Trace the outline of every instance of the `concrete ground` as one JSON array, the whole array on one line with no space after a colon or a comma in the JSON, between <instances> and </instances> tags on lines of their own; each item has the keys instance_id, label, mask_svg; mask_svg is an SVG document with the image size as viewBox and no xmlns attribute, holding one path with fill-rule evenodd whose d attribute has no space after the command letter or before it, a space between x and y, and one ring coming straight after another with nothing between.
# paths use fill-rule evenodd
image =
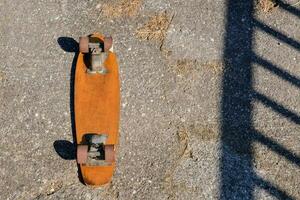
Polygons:
<instances>
[{"instance_id":1,"label":"concrete ground","mask_svg":"<svg viewBox=\"0 0 300 200\"><path fill-rule=\"evenodd\" d=\"M0 55L0 194L1 199L284 199L300 199L300 22L300 9L296 0L283 1L264 10L261 5L251 1L193 0L180 1L154 0L137 1L71 0L9 1L0 1L0 43L2 51ZM119 59L121 87L121 116L120 139L117 168L111 184L101 188L94 189L81 184L77 176L77 167L75 162L70 108L71 68L76 51L78 38L95 31L112 34L115 40L114 47ZM150 31L163 33L158 38L140 37L138 30L142 30L152 17L160 13L167 13L167 26Z\"/></svg>"}]
</instances>

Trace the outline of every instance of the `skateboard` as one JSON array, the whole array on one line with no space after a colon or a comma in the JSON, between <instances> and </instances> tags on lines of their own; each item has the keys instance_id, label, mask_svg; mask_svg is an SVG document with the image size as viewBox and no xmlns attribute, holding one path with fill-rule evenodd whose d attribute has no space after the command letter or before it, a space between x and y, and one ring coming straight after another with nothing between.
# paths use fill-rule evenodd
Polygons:
<instances>
[{"instance_id":1,"label":"skateboard","mask_svg":"<svg viewBox=\"0 0 300 200\"><path fill-rule=\"evenodd\" d=\"M114 172L116 155L116 146L118 143L119 117L120 109L120 91L118 65L116 56L113 50L113 41L111 37L106 37L98 33L87 36L80 37L79 44L79 52L76 65L74 88L74 100L75 122L76 133L77 155L77 161L83 180L86 185L99 186L110 182Z\"/></svg>"}]
</instances>

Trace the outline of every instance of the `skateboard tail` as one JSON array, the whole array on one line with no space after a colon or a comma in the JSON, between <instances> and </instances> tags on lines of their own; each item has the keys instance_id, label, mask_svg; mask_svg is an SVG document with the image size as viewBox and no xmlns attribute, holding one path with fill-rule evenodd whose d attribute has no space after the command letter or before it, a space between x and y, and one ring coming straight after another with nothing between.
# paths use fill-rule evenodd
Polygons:
<instances>
[{"instance_id":1,"label":"skateboard tail","mask_svg":"<svg viewBox=\"0 0 300 200\"><path fill-rule=\"evenodd\" d=\"M109 183L111 180L114 172L115 164L114 164L110 166L84 166L82 165L80 166L83 179L85 183L86 184L92 186L100 186Z\"/></svg>"}]
</instances>

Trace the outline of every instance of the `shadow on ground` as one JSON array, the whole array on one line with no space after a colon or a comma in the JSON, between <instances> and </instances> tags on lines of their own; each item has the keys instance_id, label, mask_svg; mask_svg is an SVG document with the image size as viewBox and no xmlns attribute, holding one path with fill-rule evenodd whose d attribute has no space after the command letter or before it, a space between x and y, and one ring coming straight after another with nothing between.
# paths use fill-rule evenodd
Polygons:
<instances>
[{"instance_id":1,"label":"shadow on ground","mask_svg":"<svg viewBox=\"0 0 300 200\"><path fill-rule=\"evenodd\" d=\"M57 41L60 47L65 51L70 53L74 53L74 57L71 65L70 74L70 107L71 127L73 139L73 142L68 141L64 140L56 140L53 144L54 147L56 151L61 158L69 160L72 158L72 159L76 159L76 131L75 122L74 101L74 88L75 74L76 64L79 52L79 45L77 41L72 38L68 37L58 37ZM79 180L84 184L81 172L78 164L77 163L78 170L78 174Z\"/></svg>"},{"instance_id":2,"label":"shadow on ground","mask_svg":"<svg viewBox=\"0 0 300 200\"><path fill-rule=\"evenodd\" d=\"M222 79L221 122L221 146L220 171L221 176L220 185L220 199L254 199L254 189L259 188L264 190L277 199L295 199L281 189L256 174L254 170L254 160L253 143L257 142L268 147L268 149L285 158L300 167L300 158L295 154L276 142L256 130L252 124L253 116L253 111L252 102L258 101L296 124L300 124L300 116L299 116L273 100L257 92L253 87L253 71L252 64L256 63L283 79L300 88L300 80L272 63L257 56L253 50L253 36L255 29L259 29L297 50L300 51L300 43L294 39L290 38L255 19L254 14L254 0L227 0L226 32L224 40L224 50L223 59L225 64L225 68ZM297 16L300 16L297 9L278 1L281 8Z\"/></svg>"},{"instance_id":3,"label":"shadow on ground","mask_svg":"<svg viewBox=\"0 0 300 200\"><path fill-rule=\"evenodd\" d=\"M75 147L74 143L71 142L66 140L56 140L53 144L54 147L57 154L62 158L66 160L72 160L76 159L75 150L76 147Z\"/></svg>"}]
</instances>

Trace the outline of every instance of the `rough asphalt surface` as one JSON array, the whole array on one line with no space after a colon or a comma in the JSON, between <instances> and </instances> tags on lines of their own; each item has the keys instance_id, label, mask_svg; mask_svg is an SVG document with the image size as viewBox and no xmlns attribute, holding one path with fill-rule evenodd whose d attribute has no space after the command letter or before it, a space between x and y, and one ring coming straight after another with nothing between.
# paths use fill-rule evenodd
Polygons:
<instances>
[{"instance_id":1,"label":"rough asphalt surface","mask_svg":"<svg viewBox=\"0 0 300 200\"><path fill-rule=\"evenodd\" d=\"M176 1L153 0L143 1L136 16L111 19L103 17L99 8L110 1L49 0L31 1L18 0L10 1L0 1L0 43L2 51L0 60L0 199L194 199L300 199L300 38L299 7L280 5L269 13L262 12L249 1L194 0ZM121 87L121 116L120 139L117 168L111 184L97 189L84 186L77 177L77 166L75 162L70 108L71 68L78 47L76 41L81 36L95 31L112 34L115 40L114 47L119 59ZM161 47L156 41L140 41L134 34L152 15L165 11L174 16ZM297 1L288 1L291 5ZM170 52L165 54L162 49Z\"/></svg>"}]
</instances>

